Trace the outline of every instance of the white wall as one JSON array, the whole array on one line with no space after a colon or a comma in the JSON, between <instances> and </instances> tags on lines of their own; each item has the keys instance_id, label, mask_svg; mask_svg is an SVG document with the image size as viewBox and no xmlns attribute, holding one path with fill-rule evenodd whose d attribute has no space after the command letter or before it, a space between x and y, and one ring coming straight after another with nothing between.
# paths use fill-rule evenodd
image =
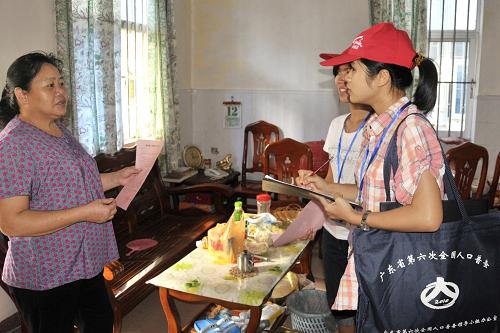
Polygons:
<instances>
[{"instance_id":1,"label":"white wall","mask_svg":"<svg viewBox=\"0 0 500 333\"><path fill-rule=\"evenodd\" d=\"M0 39L2 45L0 55L0 76L3 88L6 73L9 66L16 58L23 54L36 50L55 52L56 48L55 29L55 15L54 0L18 0L14 1L2 0L0 3L0 31L2 31Z\"/></svg>"},{"instance_id":2,"label":"white wall","mask_svg":"<svg viewBox=\"0 0 500 333\"><path fill-rule=\"evenodd\" d=\"M0 0L0 30L2 33L0 39L1 50L0 55L0 79L1 85L0 90L3 90L7 70L11 63L19 56L34 50L39 50L55 52L56 48L55 27L55 9L53 0L18 0L14 1L6 0ZM0 288L0 322L16 312L15 307L3 290Z\"/></svg>"},{"instance_id":3,"label":"white wall","mask_svg":"<svg viewBox=\"0 0 500 333\"><path fill-rule=\"evenodd\" d=\"M475 138L475 142L486 147L489 153L489 162L488 173L490 177L493 175L495 160L500 149L499 141L500 142L500 73L498 69L498 60L495 55L500 54L500 44L497 42L500 35L500 2L496 1L484 1L484 9L482 39L483 50L481 54L480 67L480 78L478 86Z\"/></svg>"},{"instance_id":4,"label":"white wall","mask_svg":"<svg viewBox=\"0 0 500 333\"><path fill-rule=\"evenodd\" d=\"M353 0L348 7L343 2L326 0L273 0L235 0L201 1L192 0L192 89L183 89L180 94L186 96L182 101L192 101L192 105L183 107L192 111L192 138L191 143L200 147L205 156L215 161L221 159L225 153L232 153L234 167L240 170L243 145L243 129L246 124L262 119L277 124L285 136L301 141L324 139L330 120L340 112L337 97L333 94L331 69L319 66L319 52L339 52L346 48L357 33L368 26L369 19L368 4L365 0ZM224 109L222 103L232 97L242 102L242 129L223 129ZM210 153L210 147L217 147L221 154L215 156ZM185 57L179 56L179 62Z\"/></svg>"}]
</instances>

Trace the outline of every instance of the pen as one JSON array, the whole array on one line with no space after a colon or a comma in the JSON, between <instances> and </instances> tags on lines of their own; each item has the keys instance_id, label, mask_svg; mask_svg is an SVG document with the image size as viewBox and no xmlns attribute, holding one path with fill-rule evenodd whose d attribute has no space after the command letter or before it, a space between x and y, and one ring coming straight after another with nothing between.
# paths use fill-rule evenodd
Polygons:
<instances>
[{"instance_id":1,"label":"pen","mask_svg":"<svg viewBox=\"0 0 500 333\"><path fill-rule=\"evenodd\" d=\"M333 157L333 154L328 160L324 162L321 166L314 171L313 172L313 173L308 176L312 176L314 175L319 171L326 165L330 162Z\"/></svg>"}]
</instances>

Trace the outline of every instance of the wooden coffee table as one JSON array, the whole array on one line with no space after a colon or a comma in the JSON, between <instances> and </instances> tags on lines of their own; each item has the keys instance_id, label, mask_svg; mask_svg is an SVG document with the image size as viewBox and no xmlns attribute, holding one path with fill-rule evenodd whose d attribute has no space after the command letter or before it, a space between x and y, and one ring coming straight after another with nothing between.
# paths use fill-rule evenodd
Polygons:
<instances>
[{"instance_id":1,"label":"wooden coffee table","mask_svg":"<svg viewBox=\"0 0 500 333\"><path fill-rule=\"evenodd\" d=\"M179 315L174 300L177 299L185 302L218 304L230 309L245 310L250 310L250 320L246 331L250 333L256 332L259 326L262 308L270 296L274 287L290 269L295 263L309 241L298 241L283 247L271 248L268 252L269 262L260 262L255 265L258 273L254 276L242 279L234 277L228 272L233 265L216 264L206 249L197 248L175 264L154 278L147 282L159 287L160 300L168 323L168 332L188 332L190 327L181 328Z\"/></svg>"}]
</instances>

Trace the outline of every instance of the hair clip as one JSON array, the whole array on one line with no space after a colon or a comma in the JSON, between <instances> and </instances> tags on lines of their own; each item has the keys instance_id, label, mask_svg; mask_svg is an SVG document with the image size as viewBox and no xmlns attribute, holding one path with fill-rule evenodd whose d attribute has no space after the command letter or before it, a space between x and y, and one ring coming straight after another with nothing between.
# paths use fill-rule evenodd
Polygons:
<instances>
[{"instance_id":1,"label":"hair clip","mask_svg":"<svg viewBox=\"0 0 500 333\"><path fill-rule=\"evenodd\" d=\"M413 61L417 67L421 65L422 61L426 58L425 57L422 53L418 52L415 56L413 60Z\"/></svg>"}]
</instances>

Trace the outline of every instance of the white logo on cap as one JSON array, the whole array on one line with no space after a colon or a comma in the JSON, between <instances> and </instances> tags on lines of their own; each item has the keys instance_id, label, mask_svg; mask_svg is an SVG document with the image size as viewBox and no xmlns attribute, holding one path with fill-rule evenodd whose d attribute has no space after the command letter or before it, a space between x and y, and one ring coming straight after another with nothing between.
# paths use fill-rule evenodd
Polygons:
<instances>
[{"instance_id":1,"label":"white logo on cap","mask_svg":"<svg viewBox=\"0 0 500 333\"><path fill-rule=\"evenodd\" d=\"M353 49L357 49L363 46L362 43L364 37L363 36L359 36L357 37L353 40L351 48Z\"/></svg>"},{"instance_id":2,"label":"white logo on cap","mask_svg":"<svg viewBox=\"0 0 500 333\"><path fill-rule=\"evenodd\" d=\"M446 282L442 277L437 277L436 282L430 283L426 287L422 292L420 296L421 302L426 306L432 309L445 309L453 306L457 299L459 295L459 290L458 286L454 283L450 282Z\"/></svg>"}]
</instances>

